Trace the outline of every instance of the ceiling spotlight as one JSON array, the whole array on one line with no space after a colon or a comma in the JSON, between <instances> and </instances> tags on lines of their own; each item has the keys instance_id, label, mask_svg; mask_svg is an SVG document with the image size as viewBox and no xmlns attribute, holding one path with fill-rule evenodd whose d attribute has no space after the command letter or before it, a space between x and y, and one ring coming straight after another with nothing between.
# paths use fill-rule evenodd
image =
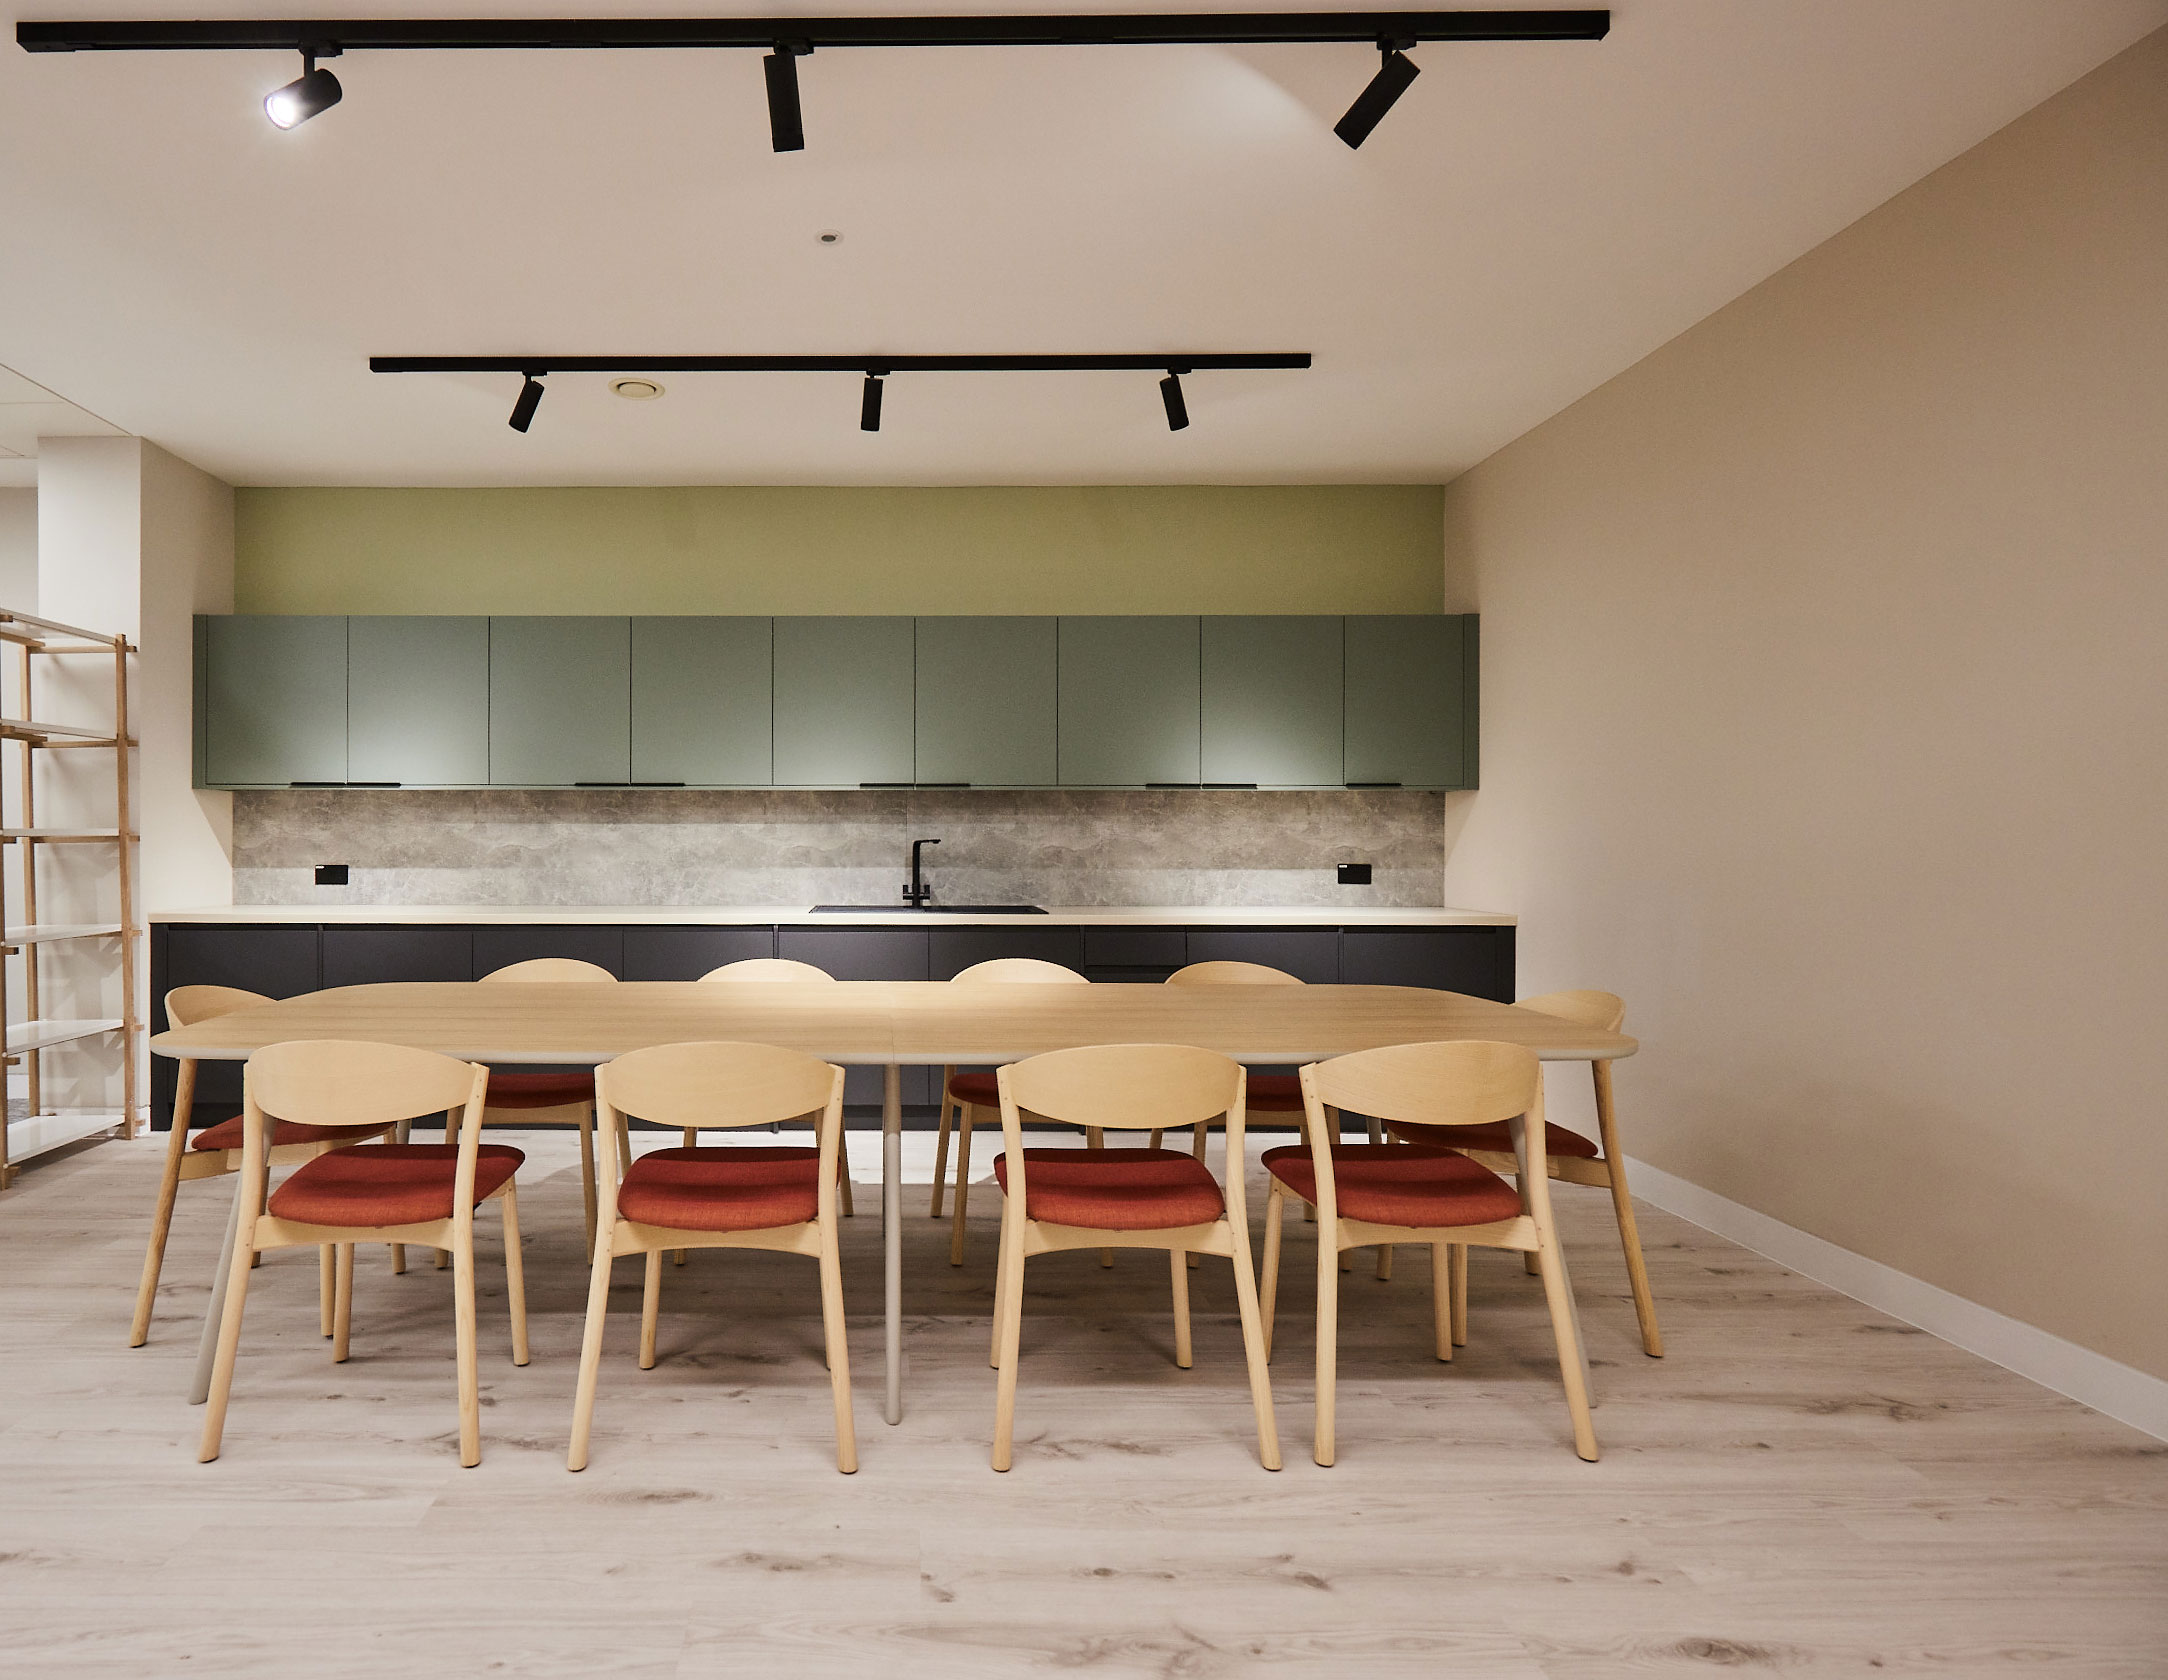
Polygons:
<instances>
[{"instance_id":1,"label":"ceiling spotlight","mask_svg":"<svg viewBox=\"0 0 2168 1680\"><path fill-rule=\"evenodd\" d=\"M338 49L305 50L302 55L304 72L301 77L269 94L263 102L265 113L274 126L282 130L290 130L339 102L344 94L341 85L331 70L318 68L315 61L318 56L335 56Z\"/></svg>"},{"instance_id":2,"label":"ceiling spotlight","mask_svg":"<svg viewBox=\"0 0 2168 1680\"><path fill-rule=\"evenodd\" d=\"M641 401L659 399L665 392L665 387L656 381L639 378L625 378L613 381L609 389L622 398Z\"/></svg>"},{"instance_id":3,"label":"ceiling spotlight","mask_svg":"<svg viewBox=\"0 0 2168 1680\"><path fill-rule=\"evenodd\" d=\"M527 433L545 391L537 372L523 373L523 383L508 423L516 432Z\"/></svg>"},{"instance_id":4,"label":"ceiling spotlight","mask_svg":"<svg viewBox=\"0 0 2168 1680\"><path fill-rule=\"evenodd\" d=\"M863 393L860 427L862 431L876 433L880 430L883 389L883 373L869 370L866 375Z\"/></svg>"},{"instance_id":5,"label":"ceiling spotlight","mask_svg":"<svg viewBox=\"0 0 2168 1680\"><path fill-rule=\"evenodd\" d=\"M779 153L805 149L803 126L795 58L812 52L809 43L779 42L763 62L770 119L773 150Z\"/></svg>"},{"instance_id":6,"label":"ceiling spotlight","mask_svg":"<svg viewBox=\"0 0 2168 1680\"><path fill-rule=\"evenodd\" d=\"M1188 370L1170 369L1159 385L1166 413L1169 431L1178 431L1188 427L1189 419L1183 394L1179 381L1179 372Z\"/></svg>"},{"instance_id":7,"label":"ceiling spotlight","mask_svg":"<svg viewBox=\"0 0 2168 1680\"><path fill-rule=\"evenodd\" d=\"M1383 59L1380 69L1336 125L1334 131L1351 149L1359 148L1421 71L1401 50L1414 42L1382 39L1377 43Z\"/></svg>"}]
</instances>

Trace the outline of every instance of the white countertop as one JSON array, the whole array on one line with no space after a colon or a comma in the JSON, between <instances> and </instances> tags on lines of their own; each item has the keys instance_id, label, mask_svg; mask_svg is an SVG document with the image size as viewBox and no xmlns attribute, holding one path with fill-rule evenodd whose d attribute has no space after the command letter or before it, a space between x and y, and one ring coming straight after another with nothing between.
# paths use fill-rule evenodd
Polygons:
<instances>
[{"instance_id":1,"label":"white countertop","mask_svg":"<svg viewBox=\"0 0 2168 1680\"><path fill-rule=\"evenodd\" d=\"M805 905L690 907L622 906L392 906L344 903L313 905L231 905L150 912L153 924L534 925L743 926L748 925L926 927L987 925L1121 927L1370 927L1515 926L1516 916L1468 909L1429 907L1214 906L1206 907L1050 907L1044 916L982 915L873 910L818 915Z\"/></svg>"}]
</instances>

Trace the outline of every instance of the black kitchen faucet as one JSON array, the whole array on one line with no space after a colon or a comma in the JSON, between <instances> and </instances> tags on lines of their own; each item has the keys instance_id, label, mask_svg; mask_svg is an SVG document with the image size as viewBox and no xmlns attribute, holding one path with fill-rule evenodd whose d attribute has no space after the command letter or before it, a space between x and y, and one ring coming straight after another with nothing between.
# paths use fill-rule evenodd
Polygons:
<instances>
[{"instance_id":1,"label":"black kitchen faucet","mask_svg":"<svg viewBox=\"0 0 2168 1680\"><path fill-rule=\"evenodd\" d=\"M914 907L923 907L931 900L932 888L924 883L922 877L922 848L940 843L939 839L921 838L912 841L910 851L910 878L903 890L903 900Z\"/></svg>"}]
</instances>

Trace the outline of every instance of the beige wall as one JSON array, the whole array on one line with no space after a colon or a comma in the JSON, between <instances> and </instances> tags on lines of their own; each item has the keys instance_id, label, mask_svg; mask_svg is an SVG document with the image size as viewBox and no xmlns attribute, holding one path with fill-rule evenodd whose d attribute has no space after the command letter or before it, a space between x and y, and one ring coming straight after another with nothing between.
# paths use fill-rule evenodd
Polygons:
<instances>
[{"instance_id":1,"label":"beige wall","mask_svg":"<svg viewBox=\"0 0 2168 1680\"><path fill-rule=\"evenodd\" d=\"M717 614L1436 612L1440 604L1439 487L1338 485L1019 488L242 489L237 501L237 607L247 612Z\"/></svg>"},{"instance_id":2,"label":"beige wall","mask_svg":"<svg viewBox=\"0 0 2168 1680\"><path fill-rule=\"evenodd\" d=\"M2168 587L2168 32L2152 37L1927 179L1467 475L1447 491L1448 604L1484 612L1485 787L1452 813L1445 900L1519 911L1524 988L1616 988L1647 1048L1618 1081L1634 1153L1723 1196L2160 1377L2168 1363Z\"/></svg>"}]
</instances>

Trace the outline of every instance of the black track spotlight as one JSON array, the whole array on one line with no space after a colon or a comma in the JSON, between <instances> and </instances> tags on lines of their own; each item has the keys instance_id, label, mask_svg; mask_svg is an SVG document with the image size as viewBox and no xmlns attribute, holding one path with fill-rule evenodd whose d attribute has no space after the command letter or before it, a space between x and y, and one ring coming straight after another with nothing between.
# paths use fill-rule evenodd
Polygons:
<instances>
[{"instance_id":1,"label":"black track spotlight","mask_svg":"<svg viewBox=\"0 0 2168 1680\"><path fill-rule=\"evenodd\" d=\"M331 70L316 67L317 50L303 51L304 72L301 77L269 94L264 101L264 112L273 125L282 130L290 130L340 102L344 90ZM334 49L321 56L334 56Z\"/></svg>"},{"instance_id":2,"label":"black track spotlight","mask_svg":"<svg viewBox=\"0 0 2168 1680\"><path fill-rule=\"evenodd\" d=\"M1185 401L1179 380L1180 369L1170 369L1159 385L1170 431L1186 429L1190 423Z\"/></svg>"},{"instance_id":3,"label":"black track spotlight","mask_svg":"<svg viewBox=\"0 0 2168 1680\"><path fill-rule=\"evenodd\" d=\"M773 149L777 153L804 150L805 145L799 87L795 63L795 57L811 53L811 46L802 43L778 42L774 50L763 60Z\"/></svg>"},{"instance_id":4,"label":"black track spotlight","mask_svg":"<svg viewBox=\"0 0 2168 1680\"><path fill-rule=\"evenodd\" d=\"M539 374L535 372L523 373L523 383L509 419L510 428L523 434L528 431L544 393Z\"/></svg>"},{"instance_id":5,"label":"black track spotlight","mask_svg":"<svg viewBox=\"0 0 2168 1680\"><path fill-rule=\"evenodd\" d=\"M880 430L883 393L883 373L869 369L866 375L862 399L860 428L863 432L876 433Z\"/></svg>"},{"instance_id":6,"label":"black track spotlight","mask_svg":"<svg viewBox=\"0 0 2168 1680\"><path fill-rule=\"evenodd\" d=\"M1334 133L1352 149L1360 147L1378 124L1420 73L1419 67L1406 57L1402 48L1415 43L1381 39L1378 44L1383 60L1380 69L1335 126Z\"/></svg>"}]
</instances>

